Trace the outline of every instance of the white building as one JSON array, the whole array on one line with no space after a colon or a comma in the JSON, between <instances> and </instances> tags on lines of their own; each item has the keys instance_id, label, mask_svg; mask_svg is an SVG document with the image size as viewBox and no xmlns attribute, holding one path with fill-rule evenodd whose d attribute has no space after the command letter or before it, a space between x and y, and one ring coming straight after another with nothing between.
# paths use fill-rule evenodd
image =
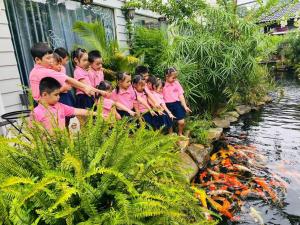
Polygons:
<instances>
[{"instance_id":1,"label":"white building","mask_svg":"<svg viewBox=\"0 0 300 225\"><path fill-rule=\"evenodd\" d=\"M41 41L47 41L55 47L63 46L71 50L74 44L80 42L76 36L72 31L72 25L74 21L79 20L91 21L96 19L100 20L105 24L108 38L117 38L121 47L127 46L126 23L125 18L120 8L125 4L125 0L95 0L92 6L83 6L78 2L67 0L0 0L0 115L5 113L22 109L22 107L19 95L23 93L22 87L28 85L28 74L34 64L29 52L31 46L35 43ZM157 21L158 15L149 11L139 10L136 14L135 20L144 23L148 21L153 22Z\"/></svg>"}]
</instances>

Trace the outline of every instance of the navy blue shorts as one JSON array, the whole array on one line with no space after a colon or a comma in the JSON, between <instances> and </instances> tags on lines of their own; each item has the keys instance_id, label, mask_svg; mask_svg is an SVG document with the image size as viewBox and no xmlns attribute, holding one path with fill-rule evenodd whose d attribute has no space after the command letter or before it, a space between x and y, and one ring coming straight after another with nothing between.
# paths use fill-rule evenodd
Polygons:
<instances>
[{"instance_id":1,"label":"navy blue shorts","mask_svg":"<svg viewBox=\"0 0 300 225\"><path fill-rule=\"evenodd\" d=\"M71 91L66 92L68 93L60 93L60 97L59 102L69 106L75 107L75 100Z\"/></svg>"},{"instance_id":2,"label":"navy blue shorts","mask_svg":"<svg viewBox=\"0 0 300 225\"><path fill-rule=\"evenodd\" d=\"M150 112L146 112L148 113L143 114L143 118L147 124L153 126L153 117Z\"/></svg>"},{"instance_id":3,"label":"navy blue shorts","mask_svg":"<svg viewBox=\"0 0 300 225\"><path fill-rule=\"evenodd\" d=\"M167 128L171 128L173 124L173 122L167 114L168 113L164 112L165 114L166 115L161 115L155 116L152 118L152 122L155 129L161 129L163 127Z\"/></svg>"},{"instance_id":4,"label":"navy blue shorts","mask_svg":"<svg viewBox=\"0 0 300 225\"><path fill-rule=\"evenodd\" d=\"M131 116L127 111L119 110L117 108L117 111L121 117L121 118L126 117L131 117Z\"/></svg>"},{"instance_id":5,"label":"navy blue shorts","mask_svg":"<svg viewBox=\"0 0 300 225\"><path fill-rule=\"evenodd\" d=\"M181 120L185 118L186 112L182 105L180 101L176 101L178 102L168 103L166 103L166 105L167 107L176 118L175 120Z\"/></svg>"},{"instance_id":6,"label":"navy blue shorts","mask_svg":"<svg viewBox=\"0 0 300 225\"><path fill-rule=\"evenodd\" d=\"M85 109L90 108L92 108L94 104L94 100L93 97L91 97L85 94L80 94L76 95L76 107L79 108Z\"/></svg>"}]
</instances>

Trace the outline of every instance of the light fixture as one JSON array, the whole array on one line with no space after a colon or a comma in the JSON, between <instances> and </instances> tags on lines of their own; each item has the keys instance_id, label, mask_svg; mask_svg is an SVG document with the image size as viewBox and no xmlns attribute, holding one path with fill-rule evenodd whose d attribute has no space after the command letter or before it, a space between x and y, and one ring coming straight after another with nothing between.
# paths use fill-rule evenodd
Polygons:
<instances>
[{"instance_id":1,"label":"light fixture","mask_svg":"<svg viewBox=\"0 0 300 225\"><path fill-rule=\"evenodd\" d=\"M135 8L128 8L127 11L127 17L129 20L133 20L135 16Z\"/></svg>"}]
</instances>

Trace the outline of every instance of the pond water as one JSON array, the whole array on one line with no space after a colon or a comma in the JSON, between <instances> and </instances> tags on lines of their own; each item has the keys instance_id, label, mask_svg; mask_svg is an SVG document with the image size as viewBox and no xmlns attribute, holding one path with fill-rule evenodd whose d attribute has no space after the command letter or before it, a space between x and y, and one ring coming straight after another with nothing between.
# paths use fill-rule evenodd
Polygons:
<instances>
[{"instance_id":1,"label":"pond water","mask_svg":"<svg viewBox=\"0 0 300 225\"><path fill-rule=\"evenodd\" d=\"M284 91L284 95L280 97L277 93L274 93L274 102L266 106L259 111L251 113L243 117L226 132L226 136L234 143L249 145L247 144L255 145L260 153L267 157L267 167L270 173L276 173L288 183L287 191L283 198L283 207L276 206L261 200L247 200L244 211L239 214L240 218L239 222L233 224L256 224L249 214L248 208L253 207L260 212L265 224L270 224L287 225L291 224L296 225L300 225L300 81L292 74L277 74L276 81L281 86ZM222 224L232 224L230 221L223 221Z\"/></svg>"}]
</instances>

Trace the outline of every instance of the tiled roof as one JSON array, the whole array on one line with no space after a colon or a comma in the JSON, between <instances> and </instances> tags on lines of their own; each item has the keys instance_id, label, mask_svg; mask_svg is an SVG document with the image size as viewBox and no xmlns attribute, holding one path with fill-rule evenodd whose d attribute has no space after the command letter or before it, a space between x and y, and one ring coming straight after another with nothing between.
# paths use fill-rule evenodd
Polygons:
<instances>
[{"instance_id":1,"label":"tiled roof","mask_svg":"<svg viewBox=\"0 0 300 225\"><path fill-rule=\"evenodd\" d=\"M271 9L270 13L267 14L262 16L260 22L267 22L277 20L279 20L284 17L293 18L297 15L300 16L300 3L297 3L295 4L290 3L285 6Z\"/></svg>"}]
</instances>

